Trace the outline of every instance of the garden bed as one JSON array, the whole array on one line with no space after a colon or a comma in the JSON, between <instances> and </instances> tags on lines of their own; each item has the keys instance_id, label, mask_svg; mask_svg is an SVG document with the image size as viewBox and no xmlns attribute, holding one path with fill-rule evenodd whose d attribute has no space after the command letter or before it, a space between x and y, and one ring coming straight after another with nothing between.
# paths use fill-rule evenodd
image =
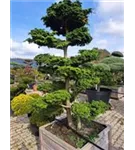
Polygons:
<instances>
[{"instance_id":1,"label":"garden bed","mask_svg":"<svg viewBox=\"0 0 135 150\"><path fill-rule=\"evenodd\" d=\"M108 144L109 144L108 140L108 136L109 128L106 126L93 121L93 122L86 124L82 123L82 128L78 133L73 129L67 126L67 122L66 119L64 119L59 122L60 121L54 121L54 122L41 127L40 128L40 134L41 150L47 150L51 149L60 150L74 150L78 149L85 150L100 150L100 145L101 147L101 149L108 150ZM96 144L99 145L99 148L90 143L89 144L89 140L92 142L98 143Z\"/></svg>"}]
</instances>

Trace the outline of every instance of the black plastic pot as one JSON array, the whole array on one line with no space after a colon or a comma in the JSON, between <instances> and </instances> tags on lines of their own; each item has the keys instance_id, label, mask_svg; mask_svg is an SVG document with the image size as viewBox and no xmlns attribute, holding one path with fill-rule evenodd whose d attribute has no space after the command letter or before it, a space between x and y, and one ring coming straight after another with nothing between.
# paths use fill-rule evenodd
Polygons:
<instances>
[{"instance_id":1,"label":"black plastic pot","mask_svg":"<svg viewBox=\"0 0 135 150\"><path fill-rule=\"evenodd\" d=\"M88 101L91 102L93 100L101 100L107 103L109 103L110 96L111 94L111 90L109 89L104 88L100 88L100 91L98 91L94 89L88 89L87 88L86 93L88 97Z\"/></svg>"}]
</instances>

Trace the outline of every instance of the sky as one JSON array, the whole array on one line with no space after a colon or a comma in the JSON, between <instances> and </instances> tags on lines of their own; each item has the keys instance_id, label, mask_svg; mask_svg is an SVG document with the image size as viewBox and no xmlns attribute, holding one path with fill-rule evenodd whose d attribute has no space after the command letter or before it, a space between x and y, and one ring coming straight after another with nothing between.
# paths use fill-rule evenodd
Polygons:
<instances>
[{"instance_id":1,"label":"sky","mask_svg":"<svg viewBox=\"0 0 135 150\"><path fill-rule=\"evenodd\" d=\"M73 47L69 46L68 49L68 56L78 55L77 54L79 49L92 49L93 47L97 47L102 49L106 49L111 52L116 51L120 51L124 53L124 1L122 0L79 0L83 2L82 3L83 8L89 8L89 7L94 9L94 13L90 15L89 16L89 24L88 28L90 33L93 38L92 42L82 47L76 46ZM39 48L36 44L30 44L27 42L23 41L29 37L28 35L29 31L35 28L44 28L44 29L49 31L49 29L44 26L42 20L41 22L41 17L46 15L46 11L48 7L52 5L52 3L60 1L61 0L11 0L10 5L10 50L10 54L11 58L32 58L32 59L37 55L42 53L48 53L53 54L57 56L63 56L63 51L52 48L43 47Z\"/></svg>"}]
</instances>

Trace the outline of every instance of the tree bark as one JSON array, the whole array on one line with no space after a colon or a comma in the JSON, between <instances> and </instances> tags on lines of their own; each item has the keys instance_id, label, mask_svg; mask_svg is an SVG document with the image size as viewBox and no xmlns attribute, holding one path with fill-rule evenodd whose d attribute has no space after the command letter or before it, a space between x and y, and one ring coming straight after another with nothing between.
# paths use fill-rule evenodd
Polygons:
<instances>
[{"instance_id":1,"label":"tree bark","mask_svg":"<svg viewBox=\"0 0 135 150\"><path fill-rule=\"evenodd\" d=\"M66 107L67 118L68 124L71 128L73 125L71 112L71 108L70 101L71 100L67 99L66 103L67 109ZM68 92L69 90L69 78L66 79L65 87Z\"/></svg>"},{"instance_id":2,"label":"tree bark","mask_svg":"<svg viewBox=\"0 0 135 150\"><path fill-rule=\"evenodd\" d=\"M66 104L67 108L66 109L67 116L68 126L73 127L73 123L72 119L71 110L70 100L68 99L67 98ZM65 88L68 92L69 90L69 81L70 81L68 77L66 80L65 78ZM62 50L64 50L64 57L67 58L67 48L69 47L66 47Z\"/></svg>"},{"instance_id":3,"label":"tree bark","mask_svg":"<svg viewBox=\"0 0 135 150\"><path fill-rule=\"evenodd\" d=\"M77 117L77 130L80 130L82 126L81 124L81 120L80 117Z\"/></svg>"},{"instance_id":4,"label":"tree bark","mask_svg":"<svg viewBox=\"0 0 135 150\"><path fill-rule=\"evenodd\" d=\"M67 58L67 47L65 47L64 50L64 57Z\"/></svg>"},{"instance_id":5,"label":"tree bark","mask_svg":"<svg viewBox=\"0 0 135 150\"><path fill-rule=\"evenodd\" d=\"M68 126L73 127L72 116L71 114L70 101L68 100L67 99L66 104L68 108L66 108L66 110L67 116Z\"/></svg>"}]
</instances>

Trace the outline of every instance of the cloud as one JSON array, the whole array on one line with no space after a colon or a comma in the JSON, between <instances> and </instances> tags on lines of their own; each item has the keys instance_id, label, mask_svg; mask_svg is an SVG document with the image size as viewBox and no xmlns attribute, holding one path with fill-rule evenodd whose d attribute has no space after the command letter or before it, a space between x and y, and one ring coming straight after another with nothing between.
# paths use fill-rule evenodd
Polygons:
<instances>
[{"instance_id":1,"label":"cloud","mask_svg":"<svg viewBox=\"0 0 135 150\"><path fill-rule=\"evenodd\" d=\"M59 50L51 48L50 49L46 47L37 48L39 47L37 45L32 43L32 44L27 43L29 42L18 42L11 39L10 40L10 52L11 52L10 54L11 58L31 58L33 59L36 55L45 53L49 53L53 55L61 56L63 55L63 51L61 50Z\"/></svg>"},{"instance_id":2,"label":"cloud","mask_svg":"<svg viewBox=\"0 0 135 150\"><path fill-rule=\"evenodd\" d=\"M123 37L124 33L124 23L122 21L110 19L108 20L107 20L103 22L102 22L95 26L96 30L95 28L95 32L100 34L104 33L110 35L118 36L119 37Z\"/></svg>"},{"instance_id":3,"label":"cloud","mask_svg":"<svg viewBox=\"0 0 135 150\"><path fill-rule=\"evenodd\" d=\"M98 0L96 11L97 16L99 17L100 21L98 25L95 25L95 31L98 32L99 32L99 34L103 33L114 36L121 36L119 37L123 36L124 28L124 1L122 0L116 0L118 1L110 0L106 0L108 1L102 0Z\"/></svg>"},{"instance_id":4,"label":"cloud","mask_svg":"<svg viewBox=\"0 0 135 150\"><path fill-rule=\"evenodd\" d=\"M97 41L96 42L95 44L100 48L107 48L108 44L107 40L106 39L102 39Z\"/></svg>"},{"instance_id":5,"label":"cloud","mask_svg":"<svg viewBox=\"0 0 135 150\"><path fill-rule=\"evenodd\" d=\"M117 17L123 15L124 11L124 1L120 0L122 1L118 0L120 1L116 1L110 0L106 1L101 0L97 1L98 3L97 12L100 14L107 16L112 16L113 18L113 16Z\"/></svg>"}]
</instances>

